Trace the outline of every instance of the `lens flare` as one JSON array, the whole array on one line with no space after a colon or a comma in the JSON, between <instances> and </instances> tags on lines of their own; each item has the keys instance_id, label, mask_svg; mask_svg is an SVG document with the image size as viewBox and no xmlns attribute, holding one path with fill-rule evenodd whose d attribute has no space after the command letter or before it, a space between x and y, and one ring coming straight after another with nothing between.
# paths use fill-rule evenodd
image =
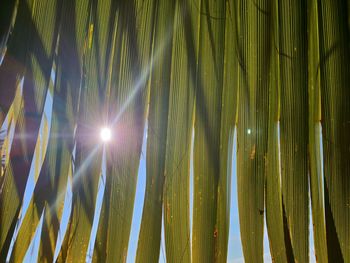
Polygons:
<instances>
[{"instance_id":1,"label":"lens flare","mask_svg":"<svg viewBox=\"0 0 350 263\"><path fill-rule=\"evenodd\" d=\"M107 127L105 127L101 129L100 133L100 137L103 142L107 142L111 140L112 135L111 130Z\"/></svg>"}]
</instances>

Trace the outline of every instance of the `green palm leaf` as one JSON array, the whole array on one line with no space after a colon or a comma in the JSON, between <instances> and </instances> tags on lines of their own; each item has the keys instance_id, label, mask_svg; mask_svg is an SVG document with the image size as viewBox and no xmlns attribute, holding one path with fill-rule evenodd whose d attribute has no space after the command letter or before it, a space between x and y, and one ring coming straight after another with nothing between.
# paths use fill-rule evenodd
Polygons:
<instances>
[{"instance_id":1,"label":"green palm leaf","mask_svg":"<svg viewBox=\"0 0 350 263\"><path fill-rule=\"evenodd\" d=\"M239 73L239 89L240 95L237 133L238 137L238 179L237 183L242 244L246 262L262 262L263 258L263 231L264 209L264 183L265 161L267 149L268 111L268 105L269 101L268 94L268 79L271 47L271 21L270 17L271 11L271 1L264 1L248 2L242 1L237 3L238 37L238 41L237 54L240 66Z\"/></svg>"},{"instance_id":2,"label":"green palm leaf","mask_svg":"<svg viewBox=\"0 0 350 263\"><path fill-rule=\"evenodd\" d=\"M9 164L5 167L4 178L2 187L7 190L1 192L0 199L0 220L1 224L0 235L0 241L1 257L5 257L15 224L18 215L20 210L20 202L23 197L25 185L27 180L33 156L35 153L37 161L39 150L36 146L37 142L36 138L38 132L45 99L45 96L49 82L53 56L57 37L57 25L56 15L59 7L55 1L43 1L37 4L32 1L22 1L18 8L18 14L20 18L16 21L12 38L8 46L8 52L9 60L13 57L19 64L11 70L10 80L6 84L13 86L15 78L24 76L23 92L24 106L24 114L21 119L17 124L15 132L15 136L23 139L13 141ZM23 26L29 24L28 32L22 33ZM26 137L21 135L27 132L34 137ZM27 45L27 40L31 40L31 44Z\"/></svg>"},{"instance_id":3,"label":"green palm leaf","mask_svg":"<svg viewBox=\"0 0 350 263\"><path fill-rule=\"evenodd\" d=\"M5 261L10 251L10 262L22 262L29 252L41 262L127 262L130 238L140 157L146 121L147 125L146 180L142 219L136 254L136 262L159 262L162 222L164 229L166 260L170 262L226 262L232 260L227 256L239 249L230 245L231 195L237 194L243 255L246 262L264 262L264 214L265 214L272 262L308 262L311 249L309 241L310 213L309 204L311 200L314 245L317 262L350 262L350 168L349 164L350 90L347 86L350 81L350 5L348 0L257 0L253 1L215 0L121 0L2 0L0 6L0 260ZM102 143L98 135L102 126L110 126L113 136L111 141ZM72 212L64 202L65 194L70 192L70 181L73 189ZM237 165L237 192L231 193L231 174ZM232 152L235 124L237 128L237 153ZM191 166L194 180L193 200L190 194ZM68 229L65 234L61 226L67 223Z\"/></svg>"},{"instance_id":4,"label":"green palm leaf","mask_svg":"<svg viewBox=\"0 0 350 263\"><path fill-rule=\"evenodd\" d=\"M98 137L93 135L98 133L101 126L105 125L106 119L101 120L100 116L104 111L102 104L108 81L109 63L108 63L111 50L113 30L112 31L116 13L115 7L111 1L96 1L91 4L90 9L91 9L87 40L84 47L87 48L85 62L86 68L85 77L82 84L81 99L81 103L79 107L79 112L77 132L77 149L75 161L76 170L73 176L73 206L70 226L69 231L65 237L68 241L67 262L85 262L93 219L96 199L98 182L101 171L101 159L102 147L99 143Z\"/></svg>"},{"instance_id":5,"label":"green palm leaf","mask_svg":"<svg viewBox=\"0 0 350 263\"><path fill-rule=\"evenodd\" d=\"M186 1L176 1L172 53L171 78L169 96L169 105L166 150L165 171L164 170L165 181L163 191L163 201L166 251L167 261L172 262L191 262L190 211L189 212L190 194L190 163L194 105L194 98L195 72L192 71L191 64L196 62L191 60L194 57L187 48L189 40L187 35L192 33L185 30L192 27L193 10Z\"/></svg>"},{"instance_id":6,"label":"green palm leaf","mask_svg":"<svg viewBox=\"0 0 350 263\"><path fill-rule=\"evenodd\" d=\"M222 96L220 138L220 172L218 186L216 230L217 239L215 246L215 262L226 262L227 258L228 248L231 196L232 157L233 153L234 134L234 125L236 124L237 114L238 88L236 84L238 72L238 62L236 54L236 47L237 49L235 38L236 28L234 23L235 19L233 12L234 1L227 1L226 4L225 29L225 39L224 74Z\"/></svg>"},{"instance_id":7,"label":"green palm leaf","mask_svg":"<svg viewBox=\"0 0 350 263\"><path fill-rule=\"evenodd\" d=\"M323 164L321 149L321 127L320 123L321 119L321 109L320 74L319 70L320 54L319 29L319 5L317 1L310 1L308 25L309 34L308 38L309 48L308 46L309 60L308 73L309 85L308 91L309 93L309 144L310 166L310 187L312 210L312 217L314 229L315 249L316 255L319 262L327 262L328 260L325 217L324 190L324 181Z\"/></svg>"},{"instance_id":8,"label":"green palm leaf","mask_svg":"<svg viewBox=\"0 0 350 263\"><path fill-rule=\"evenodd\" d=\"M319 8L318 14L319 22L320 56L319 72L321 80L322 135L324 163L326 228L328 253L329 260L350 262L350 190L350 182L349 177L350 165L348 160L350 140L347 131L350 124L350 108L349 99L350 91L347 87L349 82L349 65L348 63L350 54L349 47L350 39L348 23L349 14L347 8L349 4L347 1L323 2L318 2Z\"/></svg>"},{"instance_id":9,"label":"green palm leaf","mask_svg":"<svg viewBox=\"0 0 350 263\"><path fill-rule=\"evenodd\" d=\"M281 163L283 207L286 219L285 224L285 234L287 239L290 239L294 260L300 262L308 262L309 258L308 227L309 227L308 162L308 122L307 63L307 10L305 1L281 1L278 6L279 14L279 43L278 50L280 57L280 73L281 97L280 120L281 156Z\"/></svg>"},{"instance_id":10,"label":"green palm leaf","mask_svg":"<svg viewBox=\"0 0 350 263\"><path fill-rule=\"evenodd\" d=\"M153 47L152 66L152 70L150 76L150 101L148 117L147 146L147 156L146 173L147 177L146 186L145 198L138 244L136 262L142 262L146 259L149 263L158 261L160 244L162 213L163 191L165 168L165 162L167 131L168 121L169 99L169 93L171 77L171 56L173 32L177 28L174 24L174 13L175 1L160 0L156 2L157 4L155 11Z\"/></svg>"},{"instance_id":11,"label":"green palm leaf","mask_svg":"<svg viewBox=\"0 0 350 263\"><path fill-rule=\"evenodd\" d=\"M113 69L110 88L109 109L109 117L115 128L115 142L108 150L107 176L103 211L95 246L94 257L94 262L126 262L134 201L136 188L138 167L143 137L147 96L148 92L147 85L149 72L151 65L150 61L152 37L151 30L153 26L153 5L151 1L130 1L119 5L113 50L115 54L113 61ZM136 10L141 10L137 14Z\"/></svg>"},{"instance_id":12,"label":"green palm leaf","mask_svg":"<svg viewBox=\"0 0 350 263\"><path fill-rule=\"evenodd\" d=\"M280 58L278 52L275 48L276 43L279 43L278 18L278 1L274 1L272 11L275 16L273 23L273 28L271 52L271 58L269 82L269 116L268 139L268 149L266 161L266 193L265 197L266 207L266 222L269 239L271 255L275 262L287 262L287 255L290 255L289 247L286 247L285 242L283 219L282 196L280 162L279 120L280 116ZM288 257L289 262L293 260Z\"/></svg>"},{"instance_id":13,"label":"green palm leaf","mask_svg":"<svg viewBox=\"0 0 350 263\"><path fill-rule=\"evenodd\" d=\"M218 204L218 186L221 175L226 176L224 172L221 174L220 167L220 143L222 111L222 101L224 78L225 23L226 7L225 1L219 1L215 3L211 1L201 1L199 9L201 15L199 24L198 57L198 69L196 87L196 100L194 148L194 198L193 217L192 260L195 262L214 262L216 254L216 245L218 237L217 220L217 211L219 205L220 209L222 204ZM225 177L221 179L225 182Z\"/></svg>"}]
</instances>

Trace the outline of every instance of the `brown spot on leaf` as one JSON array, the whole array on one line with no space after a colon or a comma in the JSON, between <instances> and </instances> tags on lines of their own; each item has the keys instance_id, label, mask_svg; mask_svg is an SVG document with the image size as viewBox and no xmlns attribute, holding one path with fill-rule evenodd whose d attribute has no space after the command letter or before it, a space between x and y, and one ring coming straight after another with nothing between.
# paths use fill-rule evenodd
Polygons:
<instances>
[{"instance_id":1,"label":"brown spot on leaf","mask_svg":"<svg viewBox=\"0 0 350 263\"><path fill-rule=\"evenodd\" d=\"M214 238L217 238L218 234L218 230L215 226L214 233Z\"/></svg>"},{"instance_id":2,"label":"brown spot on leaf","mask_svg":"<svg viewBox=\"0 0 350 263\"><path fill-rule=\"evenodd\" d=\"M250 158L252 161L255 157L256 149L256 145L254 144L250 153Z\"/></svg>"},{"instance_id":3,"label":"brown spot on leaf","mask_svg":"<svg viewBox=\"0 0 350 263\"><path fill-rule=\"evenodd\" d=\"M168 202L166 205L166 213L167 223L170 224L170 205Z\"/></svg>"}]
</instances>

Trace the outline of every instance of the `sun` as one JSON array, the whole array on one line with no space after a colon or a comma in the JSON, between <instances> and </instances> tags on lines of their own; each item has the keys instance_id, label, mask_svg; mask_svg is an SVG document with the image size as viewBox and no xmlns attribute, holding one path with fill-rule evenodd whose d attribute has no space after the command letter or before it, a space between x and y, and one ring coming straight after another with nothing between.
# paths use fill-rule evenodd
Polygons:
<instances>
[{"instance_id":1,"label":"sun","mask_svg":"<svg viewBox=\"0 0 350 263\"><path fill-rule=\"evenodd\" d=\"M112 134L111 129L107 127L103 127L100 132L100 136L101 140L105 143L110 141L112 136Z\"/></svg>"}]
</instances>

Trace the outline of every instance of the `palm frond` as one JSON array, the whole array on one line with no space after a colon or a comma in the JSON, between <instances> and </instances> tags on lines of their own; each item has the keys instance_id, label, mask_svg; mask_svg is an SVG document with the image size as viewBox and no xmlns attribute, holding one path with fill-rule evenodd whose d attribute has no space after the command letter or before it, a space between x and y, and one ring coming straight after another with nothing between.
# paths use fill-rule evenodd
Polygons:
<instances>
[{"instance_id":1,"label":"palm frond","mask_svg":"<svg viewBox=\"0 0 350 263\"><path fill-rule=\"evenodd\" d=\"M50 79L50 75L56 42L58 25L57 20L57 12L59 8L57 1L44 1L37 5L30 1L28 2L21 2L18 8L19 24L14 30L12 38L8 48L9 61L13 57L19 63L19 67L15 67L11 72L9 82L5 83L13 87L12 77L19 75L24 77L23 90L23 96L24 104L22 121L17 122L14 136L14 140L12 144L9 164L5 167L3 187L6 191L1 192L0 201L0 219L1 223L0 236L0 245L1 255L5 255L9 245L12 235L12 231L17 219L18 214L20 210L20 201L22 200L33 157L35 153L37 139L46 93ZM25 25L29 25L28 31L22 34L22 29ZM32 41L27 45L28 40Z\"/></svg>"},{"instance_id":2,"label":"palm frond","mask_svg":"<svg viewBox=\"0 0 350 263\"><path fill-rule=\"evenodd\" d=\"M225 31L226 1L220 1L216 2L208 1L202 1L199 6L200 18L198 27L199 33L194 32L194 34L199 34L198 43L198 63L196 85L195 123L194 126L195 131L194 140L193 158L194 180L194 193L193 216L192 261L199 262L214 261L216 252L216 245L218 236L217 223L218 200L218 186L221 175L226 176L224 172L220 174L220 143L222 111L222 102L224 78Z\"/></svg>"},{"instance_id":3,"label":"palm frond","mask_svg":"<svg viewBox=\"0 0 350 263\"><path fill-rule=\"evenodd\" d=\"M129 239L138 172L138 168L144 131L145 115L147 103L148 88L147 84L151 65L150 57L151 53L153 18L153 11L154 7L151 1L131 1L126 3L120 3L118 7L118 13L115 24L115 33L113 50L114 56L112 63L112 70L109 99L107 103L109 112L109 118L115 134L115 140L112 145L108 146L107 155L107 168L106 191L103 210L95 245L94 262L126 262ZM108 247L115 247L107 254ZM135 10L140 10L138 14Z\"/></svg>"},{"instance_id":4,"label":"palm frond","mask_svg":"<svg viewBox=\"0 0 350 263\"><path fill-rule=\"evenodd\" d=\"M132 0L128 1L100 0L2 0L0 7L0 261L21 262L30 258L42 262L127 262L136 189L138 183L140 155L146 154L146 183L141 223L135 255L137 262L158 262L162 243L162 228L164 223L165 259L170 262L227 262L231 250L238 249L230 245L230 221L234 215L231 210L231 196L237 194L242 247L245 262L264 262L264 215L266 220L272 262L308 262L312 249L309 238L310 218L312 213L314 245L317 262L350 262L350 167L349 163L350 93L349 84L350 5L348 0L257 0L253 1L229 0ZM102 143L98 136L102 126L109 126L113 135L111 141ZM235 128L237 132L237 152L233 152ZM232 171L237 167L237 182L232 182ZM230 193L232 183L237 184L237 193ZM145 136L147 151L141 152ZM191 196L191 175L195 187Z\"/></svg>"},{"instance_id":5,"label":"palm frond","mask_svg":"<svg viewBox=\"0 0 350 263\"><path fill-rule=\"evenodd\" d=\"M143 262L146 257L151 262L158 262L161 236L162 208L163 204L163 189L165 177L166 146L167 135L169 104L169 93L172 74L171 72L173 37L173 33L176 29L174 22L175 1L159 0L154 11L154 29L152 53L152 69L150 75L150 90L147 137L147 156L146 173L147 177L145 195L142 218L137 251L136 262Z\"/></svg>"},{"instance_id":6,"label":"palm frond","mask_svg":"<svg viewBox=\"0 0 350 263\"><path fill-rule=\"evenodd\" d=\"M319 71L320 52L319 33L319 5L318 1L311 1L308 6L309 10L308 27L309 32L308 41L308 58L309 62L308 67L309 75L308 73L309 112L309 135L310 175L310 193L312 209L312 217L314 233L315 246L318 262L328 262L326 227L325 216L324 187L323 156L321 144L322 133L321 120L321 104L320 77L321 75Z\"/></svg>"},{"instance_id":7,"label":"palm frond","mask_svg":"<svg viewBox=\"0 0 350 263\"><path fill-rule=\"evenodd\" d=\"M307 78L308 74L307 67L307 27L307 15L306 2L302 1L281 1L278 6L279 14L279 41L278 50L280 57L281 108L280 109L280 130L282 189L283 210L285 218L285 233L286 239L290 241L291 248L294 260L300 262L309 262L309 229L308 160L308 101ZM286 247L288 251L288 245Z\"/></svg>"},{"instance_id":8,"label":"palm frond","mask_svg":"<svg viewBox=\"0 0 350 263\"><path fill-rule=\"evenodd\" d=\"M325 197L326 230L327 238L328 256L329 260L349 262L350 258L350 190L350 181L349 177L350 171L350 165L348 159L349 153L350 139L347 132L350 124L350 107L349 100L350 90L346 88L349 82L349 64L348 64L350 53L349 49L350 37L348 22L349 13L347 8L349 4L347 1L323 2L319 2L318 20L320 53L319 71L321 82L322 138L324 161L323 159L325 181L324 185Z\"/></svg>"}]
</instances>

